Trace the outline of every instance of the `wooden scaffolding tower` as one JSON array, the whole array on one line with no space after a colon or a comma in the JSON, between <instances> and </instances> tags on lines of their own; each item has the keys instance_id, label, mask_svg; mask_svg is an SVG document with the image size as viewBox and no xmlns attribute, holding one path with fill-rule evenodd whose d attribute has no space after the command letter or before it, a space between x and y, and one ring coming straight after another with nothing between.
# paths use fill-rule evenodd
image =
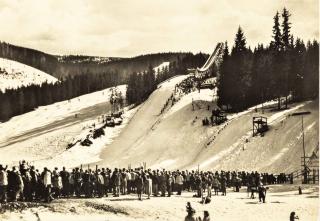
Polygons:
<instances>
[{"instance_id":1,"label":"wooden scaffolding tower","mask_svg":"<svg viewBox=\"0 0 320 221\"><path fill-rule=\"evenodd\" d=\"M252 121L253 127L253 137L257 135L257 134L261 134L262 137L264 134L268 129L267 117L259 116L255 116L257 117L253 117Z\"/></svg>"}]
</instances>

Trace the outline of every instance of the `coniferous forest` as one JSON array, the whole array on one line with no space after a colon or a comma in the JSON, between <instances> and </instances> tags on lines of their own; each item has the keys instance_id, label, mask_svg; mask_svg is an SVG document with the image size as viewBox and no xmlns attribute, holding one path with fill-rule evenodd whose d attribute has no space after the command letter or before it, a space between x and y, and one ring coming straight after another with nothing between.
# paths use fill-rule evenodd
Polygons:
<instances>
[{"instance_id":1,"label":"coniferous forest","mask_svg":"<svg viewBox=\"0 0 320 221\"><path fill-rule=\"evenodd\" d=\"M245 34L241 27L238 28L235 39L234 45L230 51L226 41L225 45L223 59L220 69L220 74L218 80L218 105L229 111L239 111L253 105L261 103L268 100L278 99L278 109L283 108L279 99L285 97L284 106L285 108L289 100L296 101L318 98L319 94L318 88L319 76L319 44L316 40L305 42L298 37L293 36L290 32L291 27L290 18L290 13L285 7L280 15L277 11L273 19L274 23L272 34L272 40L269 45L265 45L260 44L252 50L247 44Z\"/></svg>"}]
</instances>

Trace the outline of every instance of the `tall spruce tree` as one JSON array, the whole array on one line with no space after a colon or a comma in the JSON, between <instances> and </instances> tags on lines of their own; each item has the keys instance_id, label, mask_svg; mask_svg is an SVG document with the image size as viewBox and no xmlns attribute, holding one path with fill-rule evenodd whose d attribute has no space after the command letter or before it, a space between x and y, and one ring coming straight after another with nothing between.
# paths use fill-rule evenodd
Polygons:
<instances>
[{"instance_id":1,"label":"tall spruce tree","mask_svg":"<svg viewBox=\"0 0 320 221\"><path fill-rule=\"evenodd\" d=\"M290 79L294 78L296 76L289 76L293 74L290 70L290 58L291 52L293 49L291 47L291 34L290 36L291 23L289 22L289 18L291 15L288 10L284 8L282 13L282 17L283 19L281 27L282 27L282 43L283 47L282 58L283 56L282 62L282 66L281 70L283 75L283 79L285 84L283 88L282 95L285 96L285 108L287 108L288 100L288 96L290 92L290 82L289 84Z\"/></svg>"},{"instance_id":2,"label":"tall spruce tree","mask_svg":"<svg viewBox=\"0 0 320 221\"><path fill-rule=\"evenodd\" d=\"M284 50L288 50L290 46L290 35L291 23L289 22L289 18L291 15L287 9L285 8L284 7L282 14L283 21L281 26L282 28L282 34L281 41L282 39L283 48Z\"/></svg>"},{"instance_id":3,"label":"tall spruce tree","mask_svg":"<svg viewBox=\"0 0 320 221\"><path fill-rule=\"evenodd\" d=\"M282 43L280 42L282 41L281 36L282 38L280 29L279 14L277 10L277 12L273 19L274 19L274 24L272 32L273 32L273 39L271 43L271 48L277 51L279 51L281 48Z\"/></svg>"},{"instance_id":4,"label":"tall spruce tree","mask_svg":"<svg viewBox=\"0 0 320 221\"><path fill-rule=\"evenodd\" d=\"M246 41L242 28L239 26L237 33L236 32L235 44L232 50L233 55L235 53L237 53L242 52L246 50Z\"/></svg>"}]
</instances>

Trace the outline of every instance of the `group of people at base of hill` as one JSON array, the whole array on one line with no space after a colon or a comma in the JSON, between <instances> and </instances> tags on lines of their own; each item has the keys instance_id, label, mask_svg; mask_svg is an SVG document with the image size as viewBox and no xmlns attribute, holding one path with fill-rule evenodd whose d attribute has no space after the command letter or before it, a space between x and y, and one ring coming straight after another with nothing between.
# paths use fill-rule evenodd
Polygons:
<instances>
[{"instance_id":1,"label":"group of people at base of hill","mask_svg":"<svg viewBox=\"0 0 320 221\"><path fill-rule=\"evenodd\" d=\"M288 182L288 176L285 174L276 175L272 174L253 172L219 171L197 171L179 170L171 171L163 169L161 170L155 170L139 168L133 169L122 169L116 168L112 170L108 168L96 168L96 170L76 168L69 171L64 167L60 171L57 167L52 170L45 167L41 172L33 166L29 166L28 162L22 161L18 167L13 166L10 170L6 167L0 166L0 203L4 203L8 201L43 201L48 202L61 197L65 198L74 197L108 197L110 193L115 197L128 194L137 194L140 201L144 193L148 199L152 196L155 197L170 197L175 191L177 195L181 195L183 191L195 192L194 197L199 197L203 203L209 203L213 194L218 196L220 191L223 196L227 194L227 188L232 188L237 193L242 186L247 186L248 196L251 192L251 198L255 198L255 193L259 193L259 200L264 203L267 189L265 185Z\"/></svg>"},{"instance_id":2,"label":"group of people at base of hill","mask_svg":"<svg viewBox=\"0 0 320 221\"><path fill-rule=\"evenodd\" d=\"M198 217L195 216L196 211L195 210L191 205L190 202L187 202L186 210L187 214L186 218L185 216L185 221L210 221L210 217L209 212L205 210L202 219L200 216ZM293 212L291 212L289 217L289 221L294 221L299 219L299 217L295 214L294 210Z\"/></svg>"}]
</instances>

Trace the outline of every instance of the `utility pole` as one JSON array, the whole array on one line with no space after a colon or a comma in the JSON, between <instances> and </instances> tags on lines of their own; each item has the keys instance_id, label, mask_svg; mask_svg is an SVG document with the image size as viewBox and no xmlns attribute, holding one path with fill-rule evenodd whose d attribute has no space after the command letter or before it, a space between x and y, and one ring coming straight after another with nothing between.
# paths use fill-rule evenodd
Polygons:
<instances>
[{"instance_id":1,"label":"utility pole","mask_svg":"<svg viewBox=\"0 0 320 221\"><path fill-rule=\"evenodd\" d=\"M304 174L304 183L307 183L307 174L306 159L305 149L304 134L304 129L303 114L302 117L302 139L303 155L303 166L304 172L303 170Z\"/></svg>"}]
</instances>

